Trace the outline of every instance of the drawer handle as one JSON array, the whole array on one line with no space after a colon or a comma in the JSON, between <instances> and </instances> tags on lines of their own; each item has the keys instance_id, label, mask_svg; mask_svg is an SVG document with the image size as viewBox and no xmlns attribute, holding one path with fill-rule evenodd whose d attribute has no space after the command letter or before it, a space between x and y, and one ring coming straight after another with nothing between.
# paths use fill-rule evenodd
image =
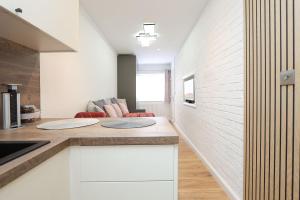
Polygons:
<instances>
[{"instance_id":1,"label":"drawer handle","mask_svg":"<svg viewBox=\"0 0 300 200\"><path fill-rule=\"evenodd\" d=\"M16 7L15 12L20 13L22 13L23 12L21 8L17 8Z\"/></svg>"}]
</instances>

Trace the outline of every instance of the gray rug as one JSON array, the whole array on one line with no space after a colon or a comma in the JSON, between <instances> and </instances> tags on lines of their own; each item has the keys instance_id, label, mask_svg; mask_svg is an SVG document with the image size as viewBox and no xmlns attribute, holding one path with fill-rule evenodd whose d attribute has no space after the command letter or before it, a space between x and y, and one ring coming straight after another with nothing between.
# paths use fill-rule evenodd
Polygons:
<instances>
[{"instance_id":1,"label":"gray rug","mask_svg":"<svg viewBox=\"0 0 300 200\"><path fill-rule=\"evenodd\" d=\"M118 119L102 122L101 123L102 126L108 128L123 129L140 128L151 126L157 123L156 122L156 121L151 119L139 118L128 118L124 119Z\"/></svg>"}]
</instances>

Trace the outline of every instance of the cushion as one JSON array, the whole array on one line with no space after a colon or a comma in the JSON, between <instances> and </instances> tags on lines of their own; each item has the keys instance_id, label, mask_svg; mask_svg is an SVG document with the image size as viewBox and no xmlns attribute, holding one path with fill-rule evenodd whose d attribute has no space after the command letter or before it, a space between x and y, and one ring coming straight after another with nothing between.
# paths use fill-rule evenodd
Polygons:
<instances>
[{"instance_id":1,"label":"cushion","mask_svg":"<svg viewBox=\"0 0 300 200\"><path fill-rule=\"evenodd\" d=\"M120 103L118 104L123 115L126 114L130 113L129 112L127 105L123 103Z\"/></svg>"},{"instance_id":2,"label":"cushion","mask_svg":"<svg viewBox=\"0 0 300 200\"><path fill-rule=\"evenodd\" d=\"M104 105L106 105L107 104L104 99L100 99L102 100L94 101L93 102L93 103L102 109L104 109Z\"/></svg>"},{"instance_id":3,"label":"cushion","mask_svg":"<svg viewBox=\"0 0 300 200\"><path fill-rule=\"evenodd\" d=\"M118 102L118 100L114 97L110 99L111 103L113 104L117 104Z\"/></svg>"},{"instance_id":4,"label":"cushion","mask_svg":"<svg viewBox=\"0 0 300 200\"><path fill-rule=\"evenodd\" d=\"M104 99L104 100L106 104L107 105L108 105L112 104L111 99L112 98L108 98Z\"/></svg>"},{"instance_id":5,"label":"cushion","mask_svg":"<svg viewBox=\"0 0 300 200\"><path fill-rule=\"evenodd\" d=\"M118 117L123 117L123 114L118 104L112 104L112 105L115 110Z\"/></svg>"},{"instance_id":6,"label":"cushion","mask_svg":"<svg viewBox=\"0 0 300 200\"><path fill-rule=\"evenodd\" d=\"M144 113L129 113L124 115L124 117L155 117L155 114L153 113L147 112L149 113L146 112Z\"/></svg>"},{"instance_id":7,"label":"cushion","mask_svg":"<svg viewBox=\"0 0 300 200\"><path fill-rule=\"evenodd\" d=\"M113 106L111 105L104 105L104 108L109 117L115 118L119 117L118 116Z\"/></svg>"},{"instance_id":8,"label":"cushion","mask_svg":"<svg viewBox=\"0 0 300 200\"><path fill-rule=\"evenodd\" d=\"M117 103L125 103L123 104L127 105L126 99L117 99Z\"/></svg>"},{"instance_id":9,"label":"cushion","mask_svg":"<svg viewBox=\"0 0 300 200\"><path fill-rule=\"evenodd\" d=\"M95 112L105 112L103 109L97 106L95 108Z\"/></svg>"},{"instance_id":10,"label":"cushion","mask_svg":"<svg viewBox=\"0 0 300 200\"><path fill-rule=\"evenodd\" d=\"M89 101L87 107L87 112L104 112L104 110L95 104L91 101Z\"/></svg>"},{"instance_id":11,"label":"cushion","mask_svg":"<svg viewBox=\"0 0 300 200\"><path fill-rule=\"evenodd\" d=\"M77 113L75 116L75 118L102 118L107 116L105 112L79 112L81 113Z\"/></svg>"}]
</instances>

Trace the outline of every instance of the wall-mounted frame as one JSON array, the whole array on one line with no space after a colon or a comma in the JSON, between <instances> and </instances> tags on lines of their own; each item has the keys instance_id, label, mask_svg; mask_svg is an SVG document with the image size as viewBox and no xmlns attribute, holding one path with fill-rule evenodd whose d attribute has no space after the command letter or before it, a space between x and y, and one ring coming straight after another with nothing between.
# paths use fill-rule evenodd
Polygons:
<instances>
[{"instance_id":1,"label":"wall-mounted frame","mask_svg":"<svg viewBox=\"0 0 300 200\"><path fill-rule=\"evenodd\" d=\"M195 74L192 74L183 78L183 100L185 105L195 105L196 100L195 96Z\"/></svg>"}]
</instances>

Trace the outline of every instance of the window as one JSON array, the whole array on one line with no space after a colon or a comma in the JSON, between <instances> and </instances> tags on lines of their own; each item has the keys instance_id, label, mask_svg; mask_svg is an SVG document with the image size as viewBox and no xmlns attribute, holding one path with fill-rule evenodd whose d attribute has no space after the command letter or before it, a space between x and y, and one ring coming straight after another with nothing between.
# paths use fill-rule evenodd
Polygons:
<instances>
[{"instance_id":1,"label":"window","mask_svg":"<svg viewBox=\"0 0 300 200\"><path fill-rule=\"evenodd\" d=\"M164 101L165 99L165 74L163 73L139 73L141 74L137 74L137 87L136 85L137 93L137 101Z\"/></svg>"}]
</instances>

